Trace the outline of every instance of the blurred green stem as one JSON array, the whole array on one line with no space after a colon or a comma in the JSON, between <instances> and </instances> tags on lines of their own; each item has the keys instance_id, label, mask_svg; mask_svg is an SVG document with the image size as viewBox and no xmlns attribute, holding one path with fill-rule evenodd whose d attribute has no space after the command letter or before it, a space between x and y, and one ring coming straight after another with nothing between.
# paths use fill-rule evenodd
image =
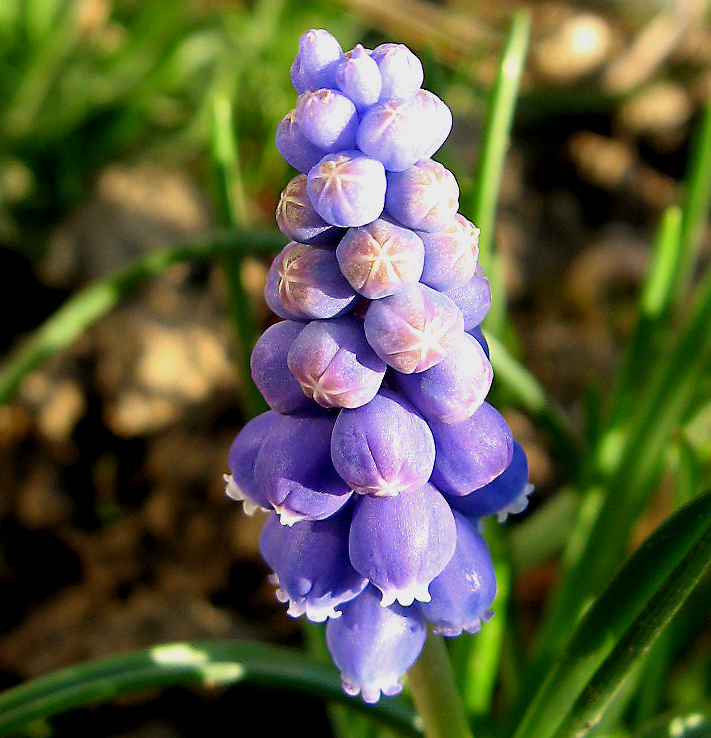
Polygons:
<instances>
[{"instance_id":1,"label":"blurred green stem","mask_svg":"<svg viewBox=\"0 0 711 738\"><path fill-rule=\"evenodd\" d=\"M417 661L407 673L408 683L418 714L422 720L427 738L472 738L463 707L455 682L446 648L442 637L429 632L424 648Z\"/></svg>"}]
</instances>

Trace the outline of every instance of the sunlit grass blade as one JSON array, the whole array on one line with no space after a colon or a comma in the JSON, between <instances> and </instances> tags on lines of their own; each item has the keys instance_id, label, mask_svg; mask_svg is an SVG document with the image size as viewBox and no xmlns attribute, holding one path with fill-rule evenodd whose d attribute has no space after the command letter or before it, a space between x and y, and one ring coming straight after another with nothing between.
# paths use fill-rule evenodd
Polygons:
<instances>
[{"instance_id":1,"label":"sunlit grass blade","mask_svg":"<svg viewBox=\"0 0 711 738\"><path fill-rule=\"evenodd\" d=\"M487 328L497 336L500 332L505 312L505 287L500 259L496 258L493 248L497 204L504 165L510 142L510 133L528 46L531 21L528 9L520 9L515 14L489 104L476 180L472 214L475 225L480 228L479 261L491 284L492 304L486 322Z\"/></svg>"},{"instance_id":2,"label":"sunlit grass blade","mask_svg":"<svg viewBox=\"0 0 711 738\"><path fill-rule=\"evenodd\" d=\"M213 164L217 177L217 189L225 224L230 228L247 226L247 213L230 100L224 96L217 94L213 102L212 133L212 152ZM229 251L222 256L222 263L228 287L230 310L237 337L237 351L247 416L252 417L268 409L261 395L251 380L250 357L259 332L242 279L243 254Z\"/></svg>"},{"instance_id":3,"label":"sunlit grass blade","mask_svg":"<svg viewBox=\"0 0 711 738\"><path fill-rule=\"evenodd\" d=\"M670 206L664 213L660 223L647 277L641 291L639 306L639 316L636 328L628 344L615 395L615 406L612 410L612 424L619 422L621 417L627 412L635 394L640 385L640 374L647 375L653 360L653 352L662 320L668 310L672 294L674 278L677 269L682 228L682 210L676 206Z\"/></svg>"},{"instance_id":4,"label":"sunlit grass blade","mask_svg":"<svg viewBox=\"0 0 711 738\"><path fill-rule=\"evenodd\" d=\"M652 534L637 550L586 612L562 653L548 673L517 727L515 738L550 738L603 663L614 653L624 656L618 649L620 643L636 636L631 635L633 622L636 629L654 628L645 631L650 640L678 608L711 560L711 492L706 492L684 507ZM606 673L619 677L621 662L615 661L615 670ZM606 689L611 689L613 676L609 676L604 684ZM642 641L634 640L630 644L641 647ZM669 598L670 588L675 596ZM652 617L645 626L647 616Z\"/></svg>"},{"instance_id":5,"label":"sunlit grass blade","mask_svg":"<svg viewBox=\"0 0 711 738\"><path fill-rule=\"evenodd\" d=\"M73 295L32 333L6 360L0 368L0 405L10 400L23 378L50 356L66 348L93 324L112 309L130 292L148 280L156 277L172 265L181 262L194 262L210 260L221 254L234 251L246 253L273 253L283 245L283 237L277 232L234 230L157 250L138 258L125 267L104 278L90 284Z\"/></svg>"},{"instance_id":6,"label":"sunlit grass blade","mask_svg":"<svg viewBox=\"0 0 711 738\"><path fill-rule=\"evenodd\" d=\"M711 563L711 518L705 529L685 556L657 589L643 611L639 614L589 681L555 734L555 738L585 738L599 721L629 674L641 663L649 649L685 601ZM644 576L648 576L650 572L639 572Z\"/></svg>"},{"instance_id":7,"label":"sunlit grass blade","mask_svg":"<svg viewBox=\"0 0 711 738\"><path fill-rule=\"evenodd\" d=\"M676 715L672 717L665 717L655 722L641 731L634 734L633 738L711 738L711 709L702 709L697 711L689 711L682 715Z\"/></svg>"},{"instance_id":8,"label":"sunlit grass blade","mask_svg":"<svg viewBox=\"0 0 711 738\"><path fill-rule=\"evenodd\" d=\"M109 657L63 669L25 683L0 694L0 736L8 736L33 723L76 708L126 695L141 693L151 689L182 685L197 685L209 688L248 683L274 688L286 688L346 704L351 708L367 712L373 718L397 728L403 735L420 736L414 711L401 700L383 700L376 706L370 707L361 701L350 698L343 692L337 672L293 649L262 643L227 640L223 641L189 642L163 644L122 655Z\"/></svg>"}]
</instances>

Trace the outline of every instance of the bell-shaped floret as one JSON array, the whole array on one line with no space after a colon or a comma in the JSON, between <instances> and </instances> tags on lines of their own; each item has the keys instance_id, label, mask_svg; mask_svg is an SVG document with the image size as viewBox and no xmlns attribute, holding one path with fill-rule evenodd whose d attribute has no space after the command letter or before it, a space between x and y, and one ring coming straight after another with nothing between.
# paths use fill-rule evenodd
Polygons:
<instances>
[{"instance_id":1,"label":"bell-shaped floret","mask_svg":"<svg viewBox=\"0 0 711 738\"><path fill-rule=\"evenodd\" d=\"M311 321L301 332L290 348L287 359L292 381L297 381L302 395L311 398L324 407L356 408L367 403L375 397L385 375L386 365L372 350L364 335L362 321L351 315L324 321Z\"/></svg>"},{"instance_id":2,"label":"bell-shaped floret","mask_svg":"<svg viewBox=\"0 0 711 738\"><path fill-rule=\"evenodd\" d=\"M355 569L370 580L382 593L381 606L386 607L396 601L407 607L415 600L426 602L430 600L429 584L445 567L454 553L456 542L456 527L451 509L442 495L430 483L394 497L365 496L356 500L349 538L350 559Z\"/></svg>"},{"instance_id":3,"label":"bell-shaped floret","mask_svg":"<svg viewBox=\"0 0 711 738\"><path fill-rule=\"evenodd\" d=\"M423 145L422 158L430 158L442 145L450 133L452 126L452 115L448 106L438 97L428 90L420 90L413 99L413 107L416 116L420 116L428 121L427 131L428 135Z\"/></svg>"},{"instance_id":4,"label":"bell-shaped floret","mask_svg":"<svg viewBox=\"0 0 711 738\"><path fill-rule=\"evenodd\" d=\"M251 373L255 384L273 411L283 414L291 414L307 411L315 405L303 392L301 386L289 370L287 363L287 354L294 340L304 328L304 324L295 321L283 320L269 327L260 337L256 343L250 359Z\"/></svg>"},{"instance_id":5,"label":"bell-shaped floret","mask_svg":"<svg viewBox=\"0 0 711 738\"><path fill-rule=\"evenodd\" d=\"M343 230L332 225L323 220L313 207L307 193L307 178L306 174L301 173L290 180L280 196L276 211L276 220L279 228L287 237L296 242L313 245L333 245L342 236Z\"/></svg>"},{"instance_id":6,"label":"bell-shaped floret","mask_svg":"<svg viewBox=\"0 0 711 738\"><path fill-rule=\"evenodd\" d=\"M262 531L259 545L262 556L275 573L278 583L277 597L280 601L289 603L287 613L294 618L305 614L310 621L322 622L329 617L339 617L341 613L336 609L339 605L356 597L367 585L367 579L356 572L351 565L348 552L348 537L352 512L350 506L322 521L300 521L289 527L281 525L275 512L269 517Z\"/></svg>"},{"instance_id":7,"label":"bell-shaped floret","mask_svg":"<svg viewBox=\"0 0 711 738\"><path fill-rule=\"evenodd\" d=\"M331 440L331 457L336 470L353 490L362 494L381 496L393 496L405 494L424 485L429 478L435 461L435 448L432 435L426 422L406 400L391 390L381 389L369 403L358 408L341 410L335 423Z\"/></svg>"},{"instance_id":8,"label":"bell-shaped floret","mask_svg":"<svg viewBox=\"0 0 711 738\"><path fill-rule=\"evenodd\" d=\"M296 107L296 120L301 131L306 138L325 152L333 152L354 148L359 119L354 103L342 93L331 89L323 88L304 92L299 96Z\"/></svg>"},{"instance_id":9,"label":"bell-shaped floret","mask_svg":"<svg viewBox=\"0 0 711 738\"><path fill-rule=\"evenodd\" d=\"M455 303L462 313L465 331L470 331L481 324L487 313L491 304L491 293L488 279L485 276L481 267L477 265L474 275L468 282L456 288L447 290L445 294Z\"/></svg>"},{"instance_id":10,"label":"bell-shaped floret","mask_svg":"<svg viewBox=\"0 0 711 738\"><path fill-rule=\"evenodd\" d=\"M279 123L276 134L276 145L277 149L286 162L302 173L308 172L324 156L324 152L307 138L301 131L296 120L296 112L294 108Z\"/></svg>"},{"instance_id":11,"label":"bell-shaped floret","mask_svg":"<svg viewBox=\"0 0 711 738\"><path fill-rule=\"evenodd\" d=\"M334 249L291 242L275 258L276 284L276 293L287 318L294 317L299 320L325 319L346 313L352 308L357 296L340 271ZM273 297L265 288L265 297L268 303ZM270 283L268 278L267 287Z\"/></svg>"},{"instance_id":12,"label":"bell-shaped floret","mask_svg":"<svg viewBox=\"0 0 711 738\"><path fill-rule=\"evenodd\" d=\"M382 90L380 96L380 101L393 100L402 101L411 99L421 86L424 79L424 73L422 65L418 57L402 44L385 43L376 47L372 53L373 59L377 62L382 78Z\"/></svg>"},{"instance_id":13,"label":"bell-shaped floret","mask_svg":"<svg viewBox=\"0 0 711 738\"><path fill-rule=\"evenodd\" d=\"M435 440L436 458L431 481L442 492L451 495L466 495L482 487L500 474L511 462L513 450L513 437L506 421L493 406L485 402L470 417L460 423L448 424L433 420L428 421Z\"/></svg>"},{"instance_id":14,"label":"bell-shaped floret","mask_svg":"<svg viewBox=\"0 0 711 738\"><path fill-rule=\"evenodd\" d=\"M377 102L380 96L382 85L382 78L377 63L363 46L359 44L351 51L346 53L344 60L339 63L337 71L337 82L340 90L353 101L359 113Z\"/></svg>"},{"instance_id":15,"label":"bell-shaped floret","mask_svg":"<svg viewBox=\"0 0 711 738\"><path fill-rule=\"evenodd\" d=\"M396 374L397 386L427 420L433 419L445 423L458 423L471 416L483 403L489 391L493 378L493 369L478 341L466 333L459 345L438 364L423 372L410 374Z\"/></svg>"},{"instance_id":16,"label":"bell-shaped floret","mask_svg":"<svg viewBox=\"0 0 711 738\"><path fill-rule=\"evenodd\" d=\"M254 476L260 490L278 513L282 524L291 525L300 520L319 520L327 518L345 505L351 495L351 490L335 471L330 456L330 441L334 420L328 416L301 417L279 415L272 429L260 447L254 467Z\"/></svg>"},{"instance_id":17,"label":"bell-shaped floret","mask_svg":"<svg viewBox=\"0 0 711 738\"><path fill-rule=\"evenodd\" d=\"M425 260L421 281L431 287L440 291L448 292L464 285L474 277L477 267L479 236L479 230L461 214L456 214L452 220L441 230L435 233L420 233L425 249ZM468 322L465 318L465 327Z\"/></svg>"},{"instance_id":18,"label":"bell-shaped floret","mask_svg":"<svg viewBox=\"0 0 711 738\"><path fill-rule=\"evenodd\" d=\"M449 637L459 636L462 632L476 633L480 630L482 621L488 620L492 616L491 606L496 594L496 580L493 562L486 542L473 523L455 511L454 516L457 534L456 547L452 557L444 569L431 583L429 588L431 601L418 605L426 620L433 624L434 632Z\"/></svg>"},{"instance_id":19,"label":"bell-shaped floret","mask_svg":"<svg viewBox=\"0 0 711 738\"><path fill-rule=\"evenodd\" d=\"M420 372L434 366L456 347L463 338L463 320L460 310L447 296L419 283L410 286L395 294L372 302L367 311L364 323L365 334L374 351L390 366L402 373Z\"/></svg>"},{"instance_id":20,"label":"bell-shaped floret","mask_svg":"<svg viewBox=\"0 0 711 738\"><path fill-rule=\"evenodd\" d=\"M388 172L385 211L405 227L427 232L439 231L453 220L459 205L459 187L453 174L441 164L430 159L423 159L403 171Z\"/></svg>"},{"instance_id":21,"label":"bell-shaped floret","mask_svg":"<svg viewBox=\"0 0 711 738\"><path fill-rule=\"evenodd\" d=\"M308 173L307 190L314 208L323 219L333 225L346 228L362 226L378 218L382 212L384 206L386 186L386 177L382 163L355 150L325 155Z\"/></svg>"},{"instance_id":22,"label":"bell-shaped floret","mask_svg":"<svg viewBox=\"0 0 711 738\"><path fill-rule=\"evenodd\" d=\"M333 660L341 674L344 691L353 697L361 693L365 703L377 703L381 695L394 696L402 691L401 678L417 659L426 640L426 628L421 615L416 608L405 608L395 604L386 608L380 606L377 590L370 586L353 600L342 606L343 617L329 620L326 626L326 641Z\"/></svg>"},{"instance_id":23,"label":"bell-shaped floret","mask_svg":"<svg viewBox=\"0 0 711 738\"><path fill-rule=\"evenodd\" d=\"M424 259L424 248L421 238L414 232L393 223L388 219L380 218L362 227L349 229L338 244L336 254L341 271L354 289L360 294L370 299L376 299L390 295L402 290L405 286L417 283L421 275Z\"/></svg>"},{"instance_id":24,"label":"bell-shaped floret","mask_svg":"<svg viewBox=\"0 0 711 738\"><path fill-rule=\"evenodd\" d=\"M300 93L308 89L315 89L336 86L336 75L338 66L343 58L343 54L340 44L333 35L324 29L312 29L302 34L299 40L299 50L291 70L291 76L295 89Z\"/></svg>"},{"instance_id":25,"label":"bell-shaped floret","mask_svg":"<svg viewBox=\"0 0 711 738\"><path fill-rule=\"evenodd\" d=\"M462 497L456 496L446 497L452 507L467 516L473 518L482 518L493 514L497 514L499 522L505 521L508 515L521 512L527 507L529 495L533 492L534 488L529 482L527 457L523 449L518 442L514 441L513 455L510 463L503 472L486 485Z\"/></svg>"},{"instance_id":26,"label":"bell-shaped floret","mask_svg":"<svg viewBox=\"0 0 711 738\"><path fill-rule=\"evenodd\" d=\"M271 510L271 504L261 490L255 479L254 470L257 456L262 444L277 422L280 415L272 411L266 411L247 422L237 435L231 445L228 454L228 464L231 474L224 476L226 486L225 491L228 496L236 501L242 501L244 512L251 516L258 509Z\"/></svg>"}]
</instances>

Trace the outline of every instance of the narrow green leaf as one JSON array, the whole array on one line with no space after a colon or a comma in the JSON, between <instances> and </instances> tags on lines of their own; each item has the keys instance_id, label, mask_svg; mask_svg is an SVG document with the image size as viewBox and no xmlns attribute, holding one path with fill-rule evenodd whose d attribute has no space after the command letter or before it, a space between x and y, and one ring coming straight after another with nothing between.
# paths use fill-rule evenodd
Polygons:
<instances>
[{"instance_id":1,"label":"narrow green leaf","mask_svg":"<svg viewBox=\"0 0 711 738\"><path fill-rule=\"evenodd\" d=\"M637 629L646 628L643 614L654 614L654 629L644 631L650 639L657 633L662 621L666 622L678 605L677 599L667 599L667 592L671 587L677 597L685 596L711 559L711 492L706 492L681 509L650 536L636 551L586 612L573 635L538 690L516 731L515 738L550 738L596 672L622 641L631 637L632 623ZM619 678L621 662L615 660L616 670L604 672ZM608 697L613 686L611 676L605 683ZM641 643L634 640L635 649Z\"/></svg>"},{"instance_id":2,"label":"narrow green leaf","mask_svg":"<svg viewBox=\"0 0 711 738\"><path fill-rule=\"evenodd\" d=\"M23 378L50 356L65 348L93 324L117 305L121 299L141 284L158 275L175 263L205 261L221 254L236 251L244 253L272 253L283 246L283 237L277 232L235 230L157 250L138 258L125 267L87 286L73 295L32 333L9 357L0 368L0 405L10 400Z\"/></svg>"},{"instance_id":3,"label":"narrow green leaf","mask_svg":"<svg viewBox=\"0 0 711 738\"><path fill-rule=\"evenodd\" d=\"M247 213L233 120L231 101L223 95L217 94L213 101L212 132L212 149L213 164L218 180L218 192L225 225L230 228L247 226ZM250 357L259 332L242 279L243 256L238 251L223 254L222 263L228 287L230 311L236 334L239 369L244 390L242 396L245 402L247 417L253 417L269 408L251 379Z\"/></svg>"},{"instance_id":4,"label":"narrow green leaf","mask_svg":"<svg viewBox=\"0 0 711 738\"><path fill-rule=\"evenodd\" d=\"M492 304L486 324L493 333L499 335L505 309L505 289L500 261L494 258L492 249L498 197L505 160L510 142L510 133L528 46L531 20L528 9L520 9L515 14L494 87L491 95L475 186L475 193L472 212L475 225L480 228L479 261L492 286Z\"/></svg>"},{"instance_id":5,"label":"narrow green leaf","mask_svg":"<svg viewBox=\"0 0 711 738\"><path fill-rule=\"evenodd\" d=\"M674 297L677 304L682 304L685 294L690 282L698 257L702 242L704 231L708 227L709 213L711 206L711 101L704 108L701 125L696 137L686 184L687 188L683 213L683 226L680 241L680 255L673 285Z\"/></svg>"},{"instance_id":6,"label":"narrow green leaf","mask_svg":"<svg viewBox=\"0 0 711 738\"><path fill-rule=\"evenodd\" d=\"M0 736L8 736L33 723L76 708L130 694L140 693L150 689L181 685L200 685L210 688L248 682L272 688L287 688L339 702L361 711L409 736L421 736L414 710L401 700L382 700L375 707L350 698L343 692L336 672L292 649L268 644L232 640L226 641L184 642L163 644L122 655L109 657L63 669L15 687L0 694Z\"/></svg>"},{"instance_id":7,"label":"narrow green leaf","mask_svg":"<svg viewBox=\"0 0 711 738\"><path fill-rule=\"evenodd\" d=\"M600 721L610 703L623 686L628 675L641 664L652 645L680 608L711 564L711 517L702 534L684 557L654 593L648 603L618 641L612 651L588 682L556 733L554 738L584 738ZM638 573L643 576L650 576L647 568Z\"/></svg>"}]
</instances>

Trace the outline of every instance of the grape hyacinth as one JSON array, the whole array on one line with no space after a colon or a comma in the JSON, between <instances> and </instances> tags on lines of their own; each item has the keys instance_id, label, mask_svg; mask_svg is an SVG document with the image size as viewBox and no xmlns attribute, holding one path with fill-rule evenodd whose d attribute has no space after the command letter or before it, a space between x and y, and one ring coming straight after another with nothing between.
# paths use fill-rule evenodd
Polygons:
<instances>
[{"instance_id":1,"label":"grape hyacinth","mask_svg":"<svg viewBox=\"0 0 711 738\"><path fill-rule=\"evenodd\" d=\"M271 409L246 424L230 447L226 492L251 514L260 509L270 512L259 545L289 615L326 623L326 641L347 693L371 702L402 691L401 679L423 649L427 627L448 637L477 632L491 616L496 587L493 564L478 521L494 514L501 520L526 508L529 492L527 457L502 416L486 400L494 376L480 325L491 303L488 281L477 264L479 230L459 212L459 189L453 173L431 158L449 135L453 117L444 102L421 87L424 75L418 58L402 44L384 44L371 51L359 45L344 54L337 40L325 30L310 30L301 37L290 75L299 100L278 126L275 144L286 161L299 171L283 190L277 210L277 225L290 241L271 263L264 298L280 319L256 343L251 359L252 377Z\"/></svg>"}]
</instances>

